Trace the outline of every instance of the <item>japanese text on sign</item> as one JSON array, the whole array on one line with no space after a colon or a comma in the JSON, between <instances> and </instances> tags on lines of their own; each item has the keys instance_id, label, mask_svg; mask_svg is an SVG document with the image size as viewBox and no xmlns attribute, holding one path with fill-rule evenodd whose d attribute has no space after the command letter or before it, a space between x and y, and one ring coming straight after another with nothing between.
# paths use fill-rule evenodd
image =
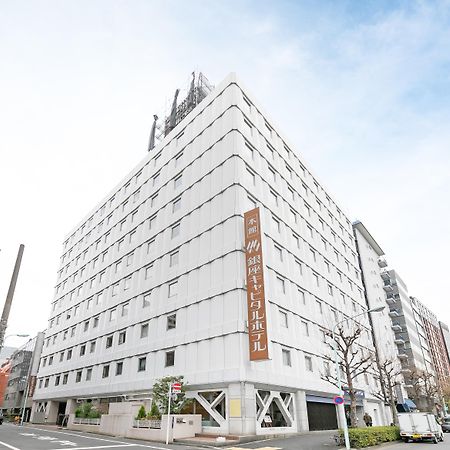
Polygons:
<instances>
[{"instance_id":1,"label":"japanese text on sign","mask_svg":"<svg viewBox=\"0 0 450 450\"><path fill-rule=\"evenodd\" d=\"M259 207L249 211L244 214L245 237L245 242L247 294L248 318L249 339L250 361L269 359L265 300L263 266L262 248L260 224Z\"/></svg>"}]
</instances>

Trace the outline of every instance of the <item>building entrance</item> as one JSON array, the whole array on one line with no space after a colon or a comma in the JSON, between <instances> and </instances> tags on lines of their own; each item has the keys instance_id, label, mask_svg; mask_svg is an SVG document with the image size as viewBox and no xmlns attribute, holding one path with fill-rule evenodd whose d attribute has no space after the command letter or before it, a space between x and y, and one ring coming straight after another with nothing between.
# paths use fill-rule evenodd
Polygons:
<instances>
[{"instance_id":1,"label":"building entrance","mask_svg":"<svg viewBox=\"0 0 450 450\"><path fill-rule=\"evenodd\" d=\"M321 430L330 430L338 428L337 423L336 405L329 403L307 402L307 411L310 431Z\"/></svg>"}]
</instances>

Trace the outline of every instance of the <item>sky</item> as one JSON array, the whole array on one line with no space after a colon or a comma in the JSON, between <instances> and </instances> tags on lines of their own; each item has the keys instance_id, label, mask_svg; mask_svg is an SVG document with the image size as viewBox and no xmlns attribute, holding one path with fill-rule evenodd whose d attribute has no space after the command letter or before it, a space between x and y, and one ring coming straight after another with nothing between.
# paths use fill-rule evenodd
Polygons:
<instances>
[{"instance_id":1,"label":"sky","mask_svg":"<svg viewBox=\"0 0 450 450\"><path fill-rule=\"evenodd\" d=\"M384 251L391 268L395 268L408 286L409 292L430 307L442 321L450 323L449 296L447 286L448 256L450 252L450 126L450 1L308 1L237 1L65 0L0 0L0 303L5 298L19 243L26 246L7 333L34 333L46 328L63 241L75 225L145 156L152 116L171 102L175 88L186 86L193 70L202 71L214 85L234 70L296 152L329 191L351 220L362 220ZM18 345L25 340L10 336L7 345Z\"/></svg>"}]
</instances>

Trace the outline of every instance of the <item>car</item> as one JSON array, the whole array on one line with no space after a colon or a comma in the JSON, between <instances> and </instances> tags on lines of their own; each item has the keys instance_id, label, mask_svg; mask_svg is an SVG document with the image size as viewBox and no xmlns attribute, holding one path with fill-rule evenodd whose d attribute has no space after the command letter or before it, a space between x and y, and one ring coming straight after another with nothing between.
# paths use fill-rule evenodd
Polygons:
<instances>
[{"instance_id":1,"label":"car","mask_svg":"<svg viewBox=\"0 0 450 450\"><path fill-rule=\"evenodd\" d=\"M3 413L0 409L0 425L2 425L4 417L3 418Z\"/></svg>"},{"instance_id":2,"label":"car","mask_svg":"<svg viewBox=\"0 0 450 450\"><path fill-rule=\"evenodd\" d=\"M442 421L441 425L443 432L448 433L446 432L450 432L450 416L446 416Z\"/></svg>"}]
</instances>

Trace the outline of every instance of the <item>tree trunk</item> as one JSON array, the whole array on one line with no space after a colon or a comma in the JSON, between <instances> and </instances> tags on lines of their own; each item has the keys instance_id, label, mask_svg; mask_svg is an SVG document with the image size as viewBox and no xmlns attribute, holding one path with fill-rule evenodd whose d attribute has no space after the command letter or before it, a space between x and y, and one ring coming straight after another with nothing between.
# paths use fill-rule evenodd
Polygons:
<instances>
[{"instance_id":1,"label":"tree trunk","mask_svg":"<svg viewBox=\"0 0 450 450\"><path fill-rule=\"evenodd\" d=\"M398 418L398 413L396 407L396 402L394 394L394 387L391 382L391 380L388 380L388 385L387 383L389 395L389 404L391 411L393 424L397 426L399 425Z\"/></svg>"}]
</instances>

